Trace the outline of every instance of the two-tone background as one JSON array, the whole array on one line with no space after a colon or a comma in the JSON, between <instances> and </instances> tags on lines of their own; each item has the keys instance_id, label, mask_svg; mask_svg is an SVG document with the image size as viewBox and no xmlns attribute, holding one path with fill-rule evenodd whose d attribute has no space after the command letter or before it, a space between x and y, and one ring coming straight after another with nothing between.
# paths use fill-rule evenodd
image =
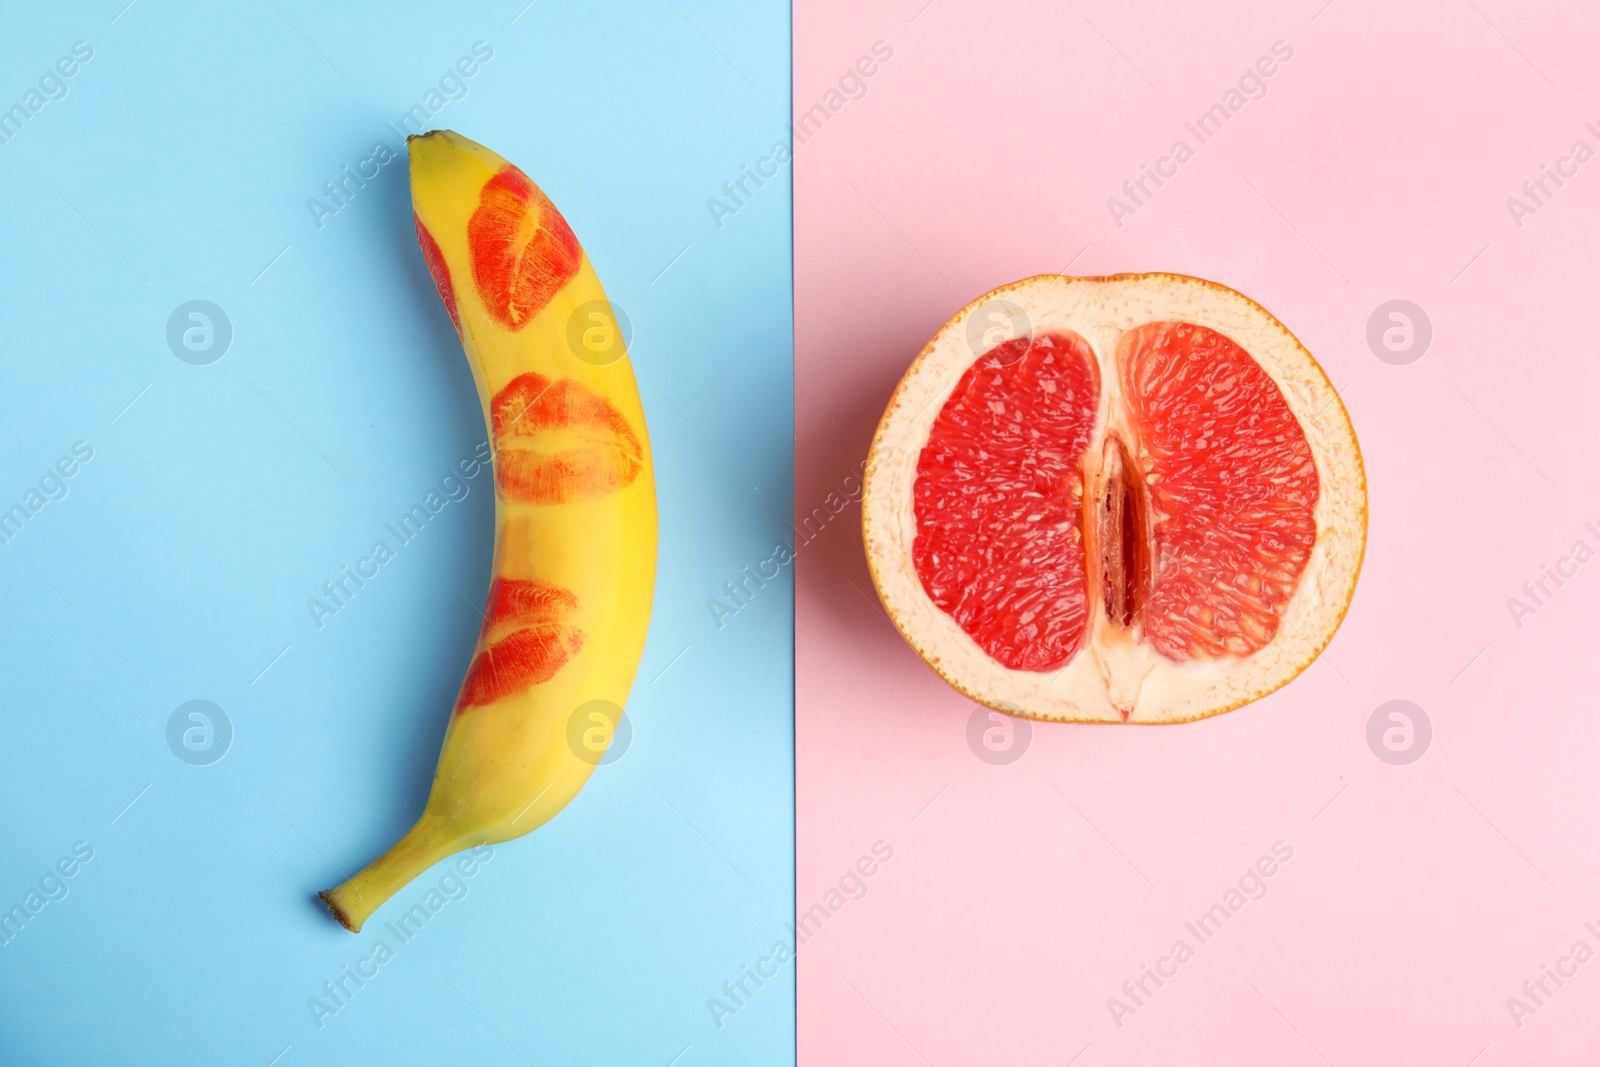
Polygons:
<instances>
[{"instance_id":1,"label":"two-tone background","mask_svg":"<svg viewBox=\"0 0 1600 1067\"><path fill-rule=\"evenodd\" d=\"M0 591L6 613L0 652L0 912L25 911L0 933L0 1062L24 1064L297 1063L960 1064L1579 1064L1600 1053L1600 878L1594 652L1600 572L1592 289L1600 230L1600 83L1589 57L1600 19L1576 7L1459 0L1214 4L920 0L738 4L699 0L334 7L280 0L227 6L115 0L6 12L0 48ZM1197 273L1245 291L1280 317L1322 361L1350 410L1367 460L1372 524L1364 573L1344 629L1313 668L1272 698L1213 721L1164 729L1046 727L992 720L925 669L878 610L857 534L860 465L878 415L905 364L950 314L987 289L1032 273ZM486 480L451 478L485 434L471 379L413 243L402 138L422 118L483 141L523 167L561 206L626 316L661 480L662 552L655 616L620 750L561 817L441 887L444 904L370 977L349 979L382 927L352 938L312 898L388 845L420 808L487 584L492 503ZM309 606L430 490L448 502L331 616ZM1246 901L1203 943L1187 926L1233 891ZM442 869L396 898L406 908L440 885Z\"/></svg>"}]
</instances>

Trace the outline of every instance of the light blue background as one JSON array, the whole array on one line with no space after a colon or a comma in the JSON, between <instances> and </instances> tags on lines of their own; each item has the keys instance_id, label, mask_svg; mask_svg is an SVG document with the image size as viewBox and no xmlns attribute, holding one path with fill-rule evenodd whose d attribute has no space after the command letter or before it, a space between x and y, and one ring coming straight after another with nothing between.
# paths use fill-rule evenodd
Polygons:
<instances>
[{"instance_id":1,"label":"light blue background","mask_svg":"<svg viewBox=\"0 0 1600 1067\"><path fill-rule=\"evenodd\" d=\"M0 107L10 106L79 39L95 56L0 152L0 422L0 509L11 506L80 439L95 455L0 553L4 743L0 747L0 908L10 908L79 840L95 856L0 954L0 1061L8 1064L319 1063L761 1064L793 1061L793 964L718 1029L705 1002L768 951L792 915L792 589L787 571L719 629L706 601L790 534L792 447L789 185L786 171L718 229L705 202L784 134L789 98L788 6L747 0L495 3L465 15L450 4L183 3L33 5L0 35ZM352 937L312 900L393 842L420 810L487 587L493 502L482 477L319 631L305 604L484 439L470 375L414 243L403 157L318 229L306 201L382 139L476 40L495 55L431 121L482 141L523 167L560 205L634 329L633 351L659 470L662 562L650 639L629 708L634 740L551 825L506 846L320 1030L306 1002L372 947L392 906ZM191 698L217 702L235 726L231 751L211 767L180 763L164 738L169 714ZM232 350L210 367L181 363L164 340L169 313L196 297L219 303L233 322ZM396 897L402 908L421 900L433 873Z\"/></svg>"}]
</instances>

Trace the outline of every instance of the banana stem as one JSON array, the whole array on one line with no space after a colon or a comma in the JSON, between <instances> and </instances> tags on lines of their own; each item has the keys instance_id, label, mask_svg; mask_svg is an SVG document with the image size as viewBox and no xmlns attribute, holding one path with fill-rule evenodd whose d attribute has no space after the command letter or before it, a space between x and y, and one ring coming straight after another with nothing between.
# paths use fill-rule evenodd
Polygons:
<instances>
[{"instance_id":1,"label":"banana stem","mask_svg":"<svg viewBox=\"0 0 1600 1067\"><path fill-rule=\"evenodd\" d=\"M358 933L367 918L388 899L435 863L459 850L460 844L446 838L446 821L425 813L401 839L363 870L336 888L319 892L319 896L338 921L348 930Z\"/></svg>"}]
</instances>

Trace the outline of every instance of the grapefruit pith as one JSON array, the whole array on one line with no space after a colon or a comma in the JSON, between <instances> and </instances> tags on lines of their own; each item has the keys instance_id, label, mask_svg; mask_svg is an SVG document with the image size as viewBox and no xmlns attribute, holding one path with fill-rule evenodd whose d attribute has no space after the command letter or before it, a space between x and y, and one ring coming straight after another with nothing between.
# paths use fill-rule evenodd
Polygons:
<instances>
[{"instance_id":1,"label":"grapefruit pith","mask_svg":"<svg viewBox=\"0 0 1600 1067\"><path fill-rule=\"evenodd\" d=\"M889 615L914 649L957 689L988 706L1037 719L1154 723L1187 721L1227 711L1274 691L1303 670L1332 638L1352 596L1365 544L1367 495L1359 448L1346 411L1320 367L1293 335L1259 305L1220 285L1174 274L1096 277L1037 276L994 291L967 307L941 329L903 377L877 430L864 478L863 521L869 565Z\"/></svg>"}]
</instances>

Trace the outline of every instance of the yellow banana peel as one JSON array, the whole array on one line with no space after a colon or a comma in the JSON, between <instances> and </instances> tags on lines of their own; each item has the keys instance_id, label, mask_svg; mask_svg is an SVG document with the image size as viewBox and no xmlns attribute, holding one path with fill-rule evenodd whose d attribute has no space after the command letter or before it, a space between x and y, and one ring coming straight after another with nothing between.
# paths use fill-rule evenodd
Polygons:
<instances>
[{"instance_id":1,"label":"yellow banana peel","mask_svg":"<svg viewBox=\"0 0 1600 1067\"><path fill-rule=\"evenodd\" d=\"M472 369L493 448L496 495L496 529L492 579L482 631L455 704L426 808L414 826L370 866L320 897L343 925L354 932L389 897L437 861L468 847L505 841L533 831L561 811L584 786L615 730L640 660L649 620L657 549L657 517L652 460L642 407L619 322L586 255L557 209L521 171L490 150L449 130L409 137L411 187L419 243Z\"/></svg>"}]
</instances>

